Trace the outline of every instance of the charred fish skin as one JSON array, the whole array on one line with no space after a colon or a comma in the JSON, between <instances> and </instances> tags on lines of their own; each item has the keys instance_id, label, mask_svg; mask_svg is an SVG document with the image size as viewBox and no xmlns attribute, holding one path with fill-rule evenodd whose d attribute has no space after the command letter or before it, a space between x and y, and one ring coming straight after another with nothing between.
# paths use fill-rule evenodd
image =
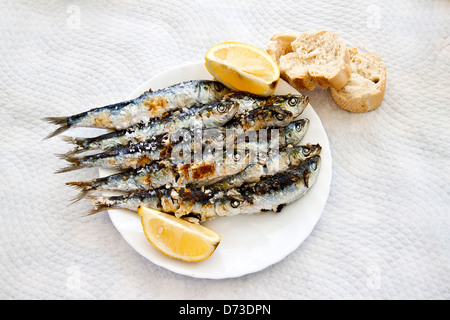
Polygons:
<instances>
[{"instance_id":1,"label":"charred fish skin","mask_svg":"<svg viewBox=\"0 0 450 320\"><path fill-rule=\"evenodd\" d=\"M172 146L166 142L167 136L163 135L151 141L143 142L95 154L78 157L65 154L59 156L70 163L70 165L55 172L58 173L63 173L84 168L99 167L109 169L127 169L131 168L136 169L152 163L154 161L169 158L172 151Z\"/></svg>"},{"instance_id":2,"label":"charred fish skin","mask_svg":"<svg viewBox=\"0 0 450 320\"><path fill-rule=\"evenodd\" d=\"M179 177L176 183L177 187L186 186L193 186L198 187L210 185L235 174L245 169L254 159L255 155L248 154L243 150L230 149L228 150L217 150L216 152L206 153L197 158L195 154L191 155L191 160L185 162L172 159L170 160L176 164Z\"/></svg>"},{"instance_id":3,"label":"charred fish skin","mask_svg":"<svg viewBox=\"0 0 450 320\"><path fill-rule=\"evenodd\" d=\"M91 197L91 201L95 207L87 214L93 214L111 209L126 209L136 211L139 206L144 206L167 213L171 213L178 217L193 217L200 221L215 217L214 200L222 194L221 192L204 191L199 189L177 188L161 188L147 191L140 191L126 195L107 197Z\"/></svg>"},{"instance_id":4,"label":"charred fish skin","mask_svg":"<svg viewBox=\"0 0 450 320\"><path fill-rule=\"evenodd\" d=\"M216 129L208 129L204 131L200 129L186 130L182 138L189 142L186 150L183 144L173 139L175 135L165 134L147 142L143 142L120 148L82 157L77 157L70 155L59 155L72 164L56 172L60 173L90 167L100 167L110 169L123 169L127 170L131 168L137 170L154 162L170 177L181 177L177 181L178 185L188 185L196 181L202 185L210 185L237 173L254 161L254 157L261 157L260 151L264 153L263 157L267 156L271 139L271 131L267 131L267 140L262 140L256 135L258 140L251 143L244 143L245 148L233 154L223 153L223 157L219 153L227 150L223 144L225 137ZM295 146L299 144L305 133L309 122L306 118L294 122L285 127L280 129L279 140L279 147L284 148L291 145ZM201 138L205 137L198 131L205 133L214 130L213 132L204 136L209 137L219 134L218 140L214 144L209 140L203 149L204 141L197 142L194 135L198 134ZM237 159L244 156L247 151L250 156L242 161L237 161ZM188 153L188 157L179 157L180 150ZM229 149L239 149L237 143ZM199 157L195 154L196 150L202 151ZM152 173L151 179L155 178L156 173ZM264 131L261 130L255 134L260 134ZM212 157L217 153L219 158ZM175 171L180 170L181 174ZM168 161L160 162L165 159ZM85 184L78 182L84 186Z\"/></svg>"},{"instance_id":5,"label":"charred fish skin","mask_svg":"<svg viewBox=\"0 0 450 320\"><path fill-rule=\"evenodd\" d=\"M318 144L315 145L309 145L287 148L282 149L276 158L268 158L266 161L249 164L245 169L238 173L209 186L210 189L215 190L228 190L234 188L240 187L244 184L256 183L282 172L293 169L304 161L321 153L321 146Z\"/></svg>"},{"instance_id":6,"label":"charred fish skin","mask_svg":"<svg viewBox=\"0 0 450 320\"><path fill-rule=\"evenodd\" d=\"M240 135L236 135L234 131L229 132L234 140L232 144L227 145L226 142L230 140L226 136L227 131L221 128L199 129L181 131L177 134L170 136L172 145L177 145L180 141L185 142L190 146L189 150L193 152L196 150L203 150L203 154L217 150L225 150L227 147L237 149L243 146L246 150L251 149L255 151L260 150L267 150L271 144L272 135L278 136L274 130L279 130L278 135L279 139L278 146L282 148L290 146L300 146L301 143L309 127L310 121L306 118L289 123L286 127L278 128L268 128L257 130L252 129L245 132ZM246 131L239 125L234 127L239 132Z\"/></svg>"},{"instance_id":7,"label":"charred fish skin","mask_svg":"<svg viewBox=\"0 0 450 320\"><path fill-rule=\"evenodd\" d=\"M216 150L225 150L225 134L217 128L211 128L206 130L198 129L186 130L180 131L181 135L175 134L165 134L147 142L142 142L124 147L107 151L93 156L89 156L79 163L91 166L96 166L93 160L104 161L103 165L98 162L100 166L108 168L116 168L139 167L139 163L147 164L151 159L151 161L169 158L174 154L175 148L179 148L183 147L178 138L183 137L183 139L189 142L190 146L188 151L191 153L197 150L203 149L203 145L207 146L211 149ZM290 145L295 146L299 145L305 134L309 125L309 119L302 119L291 123L284 128L280 128L279 141L280 148ZM267 129L267 141L260 141L258 133L264 132L261 130L255 134L258 138L258 147L262 149L267 146L267 142L271 140L271 131ZM197 141L196 135L200 137L200 142ZM123 162L121 157L128 157ZM65 159L71 159L70 156ZM214 136L214 140L210 139Z\"/></svg>"},{"instance_id":8,"label":"charred fish skin","mask_svg":"<svg viewBox=\"0 0 450 320\"><path fill-rule=\"evenodd\" d=\"M141 142L124 147L110 150L98 154L86 156L81 158L64 155L61 156L73 164L70 167L64 168L57 172L64 172L85 167L99 166L99 167L116 169L137 168L148 164L153 161L170 158L174 161L183 162L185 159L178 159L173 149L174 145L173 141L169 143L162 143L160 136L156 140L148 142ZM245 131L249 131L252 126L267 127L268 125L273 126L282 126L288 123L292 120L292 113L288 111L280 110L276 108L266 108L268 109L255 110L251 112L233 128L240 132ZM229 166L220 166L216 164L211 169L217 177L220 171L226 176L239 169L241 164L234 164L230 161L225 161ZM182 180L189 180L199 176L195 173L200 171L189 165L189 171L183 170L188 166L181 166L180 171L186 174L181 174ZM202 165L198 168L205 169L212 159L203 153ZM236 106L233 102L227 110L235 111ZM191 147L189 147L189 160L184 162L191 163ZM218 108L224 104L217 104L214 109ZM167 135L172 137L175 135ZM231 138L235 137L231 134ZM221 130L222 134L225 131ZM208 108L203 110L209 110Z\"/></svg>"},{"instance_id":9,"label":"charred fish skin","mask_svg":"<svg viewBox=\"0 0 450 320\"><path fill-rule=\"evenodd\" d=\"M49 122L61 126L45 138L49 138L57 135L72 127L92 127L108 129L124 129L139 123L146 123L150 119L160 117L166 113L183 107L188 108L194 106L216 102L220 101L230 90L224 86L219 82L211 80L193 80L182 82L154 92L149 91L134 99L94 109L78 114L66 117L48 117L43 119Z\"/></svg>"},{"instance_id":10,"label":"charred fish skin","mask_svg":"<svg viewBox=\"0 0 450 320\"><path fill-rule=\"evenodd\" d=\"M294 121L294 117L291 111L283 110L277 107L270 106L268 107L258 108L249 112L246 114L233 118L230 122L226 124L223 130L225 133L225 139L224 144L227 149L231 148L237 143L239 149L245 144L243 142L246 138L256 134L256 132L268 132L263 129L274 128L282 128L287 126ZM278 131L273 132L273 134L271 129L271 134L279 135ZM272 139L273 141L277 141L276 139Z\"/></svg>"},{"instance_id":11,"label":"charred fish skin","mask_svg":"<svg viewBox=\"0 0 450 320\"><path fill-rule=\"evenodd\" d=\"M166 133L174 133L182 129L199 128L211 128L220 127L231 119L237 111L239 104L232 102L218 102L212 104L196 107L179 112L176 112L161 118L156 118L151 120L145 124L139 124L132 127L105 134L92 138L68 140L78 145L78 150L73 153L95 149L109 150L123 146L148 140L153 137Z\"/></svg>"},{"instance_id":12,"label":"charred fish skin","mask_svg":"<svg viewBox=\"0 0 450 320\"><path fill-rule=\"evenodd\" d=\"M214 203L216 198L222 196L222 192L218 191L205 190L193 188L194 189L186 188L180 188L176 190L177 197L178 209L174 213L176 217L182 218L188 217L192 217L196 218L200 222L204 221L208 219L216 217L215 208Z\"/></svg>"},{"instance_id":13,"label":"charred fish skin","mask_svg":"<svg viewBox=\"0 0 450 320\"><path fill-rule=\"evenodd\" d=\"M250 186L233 189L230 194L215 200L215 213L219 216L231 216L241 214L256 214L265 211L273 211L278 212L286 205L296 200L304 195L314 184L319 173L320 165L320 156L315 156L302 163L298 168L285 173L281 173L260 183Z\"/></svg>"},{"instance_id":14,"label":"charred fish skin","mask_svg":"<svg viewBox=\"0 0 450 320\"><path fill-rule=\"evenodd\" d=\"M226 144L233 144L236 137L251 131L256 131L272 127L273 128L278 128L286 126L293 121L293 113L276 107L264 107L255 109L245 114L233 118L221 129L226 135Z\"/></svg>"},{"instance_id":15,"label":"charred fish skin","mask_svg":"<svg viewBox=\"0 0 450 320\"><path fill-rule=\"evenodd\" d=\"M285 127L277 128L267 128L256 130L250 130L246 131L239 126L237 130L240 134L237 134L233 131L228 132L231 135L227 137L227 132L219 128L204 130L198 133L201 137L201 142L204 148L213 149L223 149L227 147L243 148L250 149L256 152L259 150L268 150L272 140L272 136L279 136L278 146L282 148L290 146L299 146L305 135L308 129L310 121L306 118L293 121ZM194 134L187 134L188 141L194 141Z\"/></svg>"},{"instance_id":16,"label":"charred fish skin","mask_svg":"<svg viewBox=\"0 0 450 320\"><path fill-rule=\"evenodd\" d=\"M236 148L244 148L250 152L255 152L264 159L268 157L268 151L273 148L278 149L283 149L287 147L292 147L299 146L306 133L309 123L309 119L302 119L291 123L285 127L279 128L274 128L262 129L253 133L252 131L248 132L245 134L237 137L235 144Z\"/></svg>"},{"instance_id":17,"label":"charred fish skin","mask_svg":"<svg viewBox=\"0 0 450 320\"><path fill-rule=\"evenodd\" d=\"M248 166L242 171L236 174L224 179L207 187L213 190L227 190L241 186L245 183L251 183L258 182L261 177L265 175L264 165L260 163L253 163Z\"/></svg>"},{"instance_id":18,"label":"charred fish skin","mask_svg":"<svg viewBox=\"0 0 450 320\"><path fill-rule=\"evenodd\" d=\"M157 140L150 142L140 143L119 149L112 150L97 154L80 157L67 156L62 155L67 161L71 163L68 167L58 170L57 173L61 173L84 168L95 167L100 167L110 169L136 169L145 167L151 164L169 170L168 176L176 177L176 181L171 184L175 186L184 186L195 184L199 186L211 184L241 171L253 161L252 155L246 155L244 151L234 150L219 150L198 155L195 153L188 153L187 157L178 157L176 150L172 145Z\"/></svg>"},{"instance_id":19,"label":"charred fish skin","mask_svg":"<svg viewBox=\"0 0 450 320\"><path fill-rule=\"evenodd\" d=\"M299 94L276 95L272 95L268 97L262 97L242 92L232 92L223 96L223 101L234 101L239 103L239 109L238 114L243 114L250 111L258 108L270 106L277 107L283 110L289 111L293 113L294 118L299 116L305 109L309 102L309 97L305 95Z\"/></svg>"},{"instance_id":20,"label":"charred fish skin","mask_svg":"<svg viewBox=\"0 0 450 320\"><path fill-rule=\"evenodd\" d=\"M178 209L178 205L176 203L171 208L170 203L172 203L171 193L170 189L161 188L155 190L145 191L141 191L125 195L105 197L103 196L91 197L91 201L94 206L92 210L87 214L89 215L111 209L121 209L136 210L140 206L145 206L155 210L167 212L173 212Z\"/></svg>"},{"instance_id":21,"label":"charred fish skin","mask_svg":"<svg viewBox=\"0 0 450 320\"><path fill-rule=\"evenodd\" d=\"M66 185L72 186L80 190L80 194L73 201L77 201L94 192L108 190L129 192L133 192L141 190L151 190L166 186L171 186L175 184L178 178L178 175L172 166L167 163L154 163L136 170L130 169L114 174L89 181L71 182L67 182Z\"/></svg>"},{"instance_id":22,"label":"charred fish skin","mask_svg":"<svg viewBox=\"0 0 450 320\"><path fill-rule=\"evenodd\" d=\"M251 158L243 159L237 150L232 153L219 149L208 152L208 149L203 149L204 152L199 159L195 159L195 154L191 152L189 161L183 158L178 159L170 154L171 150L175 155L178 149L169 145L171 141L167 138L168 142L160 142L163 139L124 148L122 152L111 151L81 158L74 164L83 167L99 166L114 169L125 169L126 171L89 181L71 182L65 183L81 190L80 195L74 199L79 200L93 191L112 190L125 191L148 190L158 188L162 186L210 185L242 170L251 163ZM153 162L137 168L132 168L140 163L147 163L146 156ZM142 153L147 149L152 149L152 153ZM189 136L198 130L188 131ZM163 156L166 160L158 161ZM135 152L135 158L130 156ZM71 165L71 169L77 169ZM191 146L190 151L194 151ZM218 158L222 155L222 159Z\"/></svg>"},{"instance_id":23,"label":"charred fish skin","mask_svg":"<svg viewBox=\"0 0 450 320\"><path fill-rule=\"evenodd\" d=\"M172 214L178 217L194 217L201 222L205 220L222 216L232 216L242 214L254 214L266 211L280 211L283 206L300 198L312 187L316 180L320 169L320 156L314 156L303 163L298 167L288 172L279 174L260 183L254 185L231 189L227 191L221 191L208 189L188 188L161 188L148 191L140 191L128 195L108 197L91 197L94 207L88 214L92 214L111 209L127 209L135 211L140 205Z\"/></svg>"},{"instance_id":24,"label":"charred fish skin","mask_svg":"<svg viewBox=\"0 0 450 320\"><path fill-rule=\"evenodd\" d=\"M73 182L65 183L68 185L73 186L81 190L80 195L74 199L79 200L93 191L111 190L126 191L149 190L158 188L164 186L168 187L194 185L200 186L213 184L218 181L243 170L250 162L250 158L240 158L240 153L230 153L222 151L219 153L208 153L199 159L195 159L195 155L190 155L189 161L183 161L183 159L174 159L167 154L167 159L156 161L139 166L140 163L146 163L141 152L135 158L127 157L115 157L115 152L109 152L98 155L85 157L67 169L59 170L62 172L73 170L83 167L88 167L99 166L114 169L125 169L126 171L89 181ZM104 154L112 154L112 156L107 156ZM103 154L103 158L99 156Z\"/></svg>"},{"instance_id":25,"label":"charred fish skin","mask_svg":"<svg viewBox=\"0 0 450 320\"><path fill-rule=\"evenodd\" d=\"M230 154L223 149L214 150L214 152L197 153L193 152L190 144L186 154L180 155L179 146L172 141L172 135L167 134L158 137L150 141L142 142L119 148L95 154L80 157L64 154L59 156L69 162L70 165L55 172L62 173L84 168L97 167L109 169L127 169L131 168L135 169L140 168L156 161L166 161L172 163L180 173L179 183L187 183L193 179L197 179L202 182L206 179L216 179L222 175L233 174L238 170L242 170L244 165L248 165L248 162L235 160L240 154Z\"/></svg>"}]
</instances>

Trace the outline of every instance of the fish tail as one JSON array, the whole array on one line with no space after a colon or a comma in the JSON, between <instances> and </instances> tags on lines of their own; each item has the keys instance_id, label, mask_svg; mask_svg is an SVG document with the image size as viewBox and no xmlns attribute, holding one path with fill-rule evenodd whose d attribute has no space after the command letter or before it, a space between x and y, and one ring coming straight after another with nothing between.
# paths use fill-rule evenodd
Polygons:
<instances>
[{"instance_id":1,"label":"fish tail","mask_svg":"<svg viewBox=\"0 0 450 320\"><path fill-rule=\"evenodd\" d=\"M72 199L71 198L71 203L69 204L73 204L87 197L91 192L91 190L82 190L77 196Z\"/></svg>"},{"instance_id":2,"label":"fish tail","mask_svg":"<svg viewBox=\"0 0 450 320\"><path fill-rule=\"evenodd\" d=\"M58 125L61 126L45 137L44 140L55 136L69 129L71 126L69 123L69 117L47 117L42 119L52 124Z\"/></svg>"},{"instance_id":3,"label":"fish tail","mask_svg":"<svg viewBox=\"0 0 450 320\"><path fill-rule=\"evenodd\" d=\"M81 181L77 182L67 182L66 185L72 186L78 189L86 190L90 190L93 189L93 182L91 181Z\"/></svg>"},{"instance_id":4,"label":"fish tail","mask_svg":"<svg viewBox=\"0 0 450 320\"><path fill-rule=\"evenodd\" d=\"M62 173L80 169L82 168L81 162L81 158L72 156L68 156L64 154L58 154L57 156L71 163L69 166L63 168L56 171L55 173Z\"/></svg>"},{"instance_id":5,"label":"fish tail","mask_svg":"<svg viewBox=\"0 0 450 320\"><path fill-rule=\"evenodd\" d=\"M93 215L100 212L106 211L112 208L113 207L109 207L111 206L100 204L102 205L97 205L95 206L84 215L87 216Z\"/></svg>"},{"instance_id":6,"label":"fish tail","mask_svg":"<svg viewBox=\"0 0 450 320\"><path fill-rule=\"evenodd\" d=\"M63 141L74 144L80 147L83 147L83 142L86 140L82 138L75 138L68 136L63 136L61 137Z\"/></svg>"},{"instance_id":7,"label":"fish tail","mask_svg":"<svg viewBox=\"0 0 450 320\"><path fill-rule=\"evenodd\" d=\"M72 155L86 151L88 151L91 149L88 145L88 143L93 139L91 138L76 138L68 136L62 136L63 141L76 145L76 147L71 151L66 154L71 155Z\"/></svg>"},{"instance_id":8,"label":"fish tail","mask_svg":"<svg viewBox=\"0 0 450 320\"><path fill-rule=\"evenodd\" d=\"M80 192L77 196L73 198L71 204L73 204L85 198L92 192L93 188L93 183L90 181L85 181L83 182L67 182L66 185L74 187L80 190Z\"/></svg>"},{"instance_id":9,"label":"fish tail","mask_svg":"<svg viewBox=\"0 0 450 320\"><path fill-rule=\"evenodd\" d=\"M94 197L90 199L93 204L93 208L91 210L90 209L86 215L87 216L91 215L108 210L109 209L114 208L114 205L110 203L109 199L105 197Z\"/></svg>"},{"instance_id":10,"label":"fish tail","mask_svg":"<svg viewBox=\"0 0 450 320\"><path fill-rule=\"evenodd\" d=\"M58 157L65 159L66 157L70 157L80 153L84 151L85 151L85 150L78 148L74 148L74 149L67 152L63 154L57 154Z\"/></svg>"}]
</instances>

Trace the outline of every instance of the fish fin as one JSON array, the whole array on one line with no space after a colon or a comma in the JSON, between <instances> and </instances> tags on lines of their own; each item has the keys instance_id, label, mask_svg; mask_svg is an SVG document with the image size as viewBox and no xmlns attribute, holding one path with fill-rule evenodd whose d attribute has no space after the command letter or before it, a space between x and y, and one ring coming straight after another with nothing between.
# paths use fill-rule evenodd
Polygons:
<instances>
[{"instance_id":1,"label":"fish fin","mask_svg":"<svg viewBox=\"0 0 450 320\"><path fill-rule=\"evenodd\" d=\"M47 117L42 119L52 124L59 125L60 127L56 129L56 130L45 137L44 140L55 136L67 130L72 126L68 124L69 117Z\"/></svg>"},{"instance_id":2,"label":"fish fin","mask_svg":"<svg viewBox=\"0 0 450 320\"><path fill-rule=\"evenodd\" d=\"M303 173L303 179L306 187L308 188L310 187L309 183L310 175L308 171L306 169Z\"/></svg>"},{"instance_id":3,"label":"fish fin","mask_svg":"<svg viewBox=\"0 0 450 320\"><path fill-rule=\"evenodd\" d=\"M69 156L62 154L58 155L57 156L59 157L71 163L72 164L68 166L58 170L54 173L62 173L80 169L82 168L81 163L81 159L77 157Z\"/></svg>"}]
</instances>

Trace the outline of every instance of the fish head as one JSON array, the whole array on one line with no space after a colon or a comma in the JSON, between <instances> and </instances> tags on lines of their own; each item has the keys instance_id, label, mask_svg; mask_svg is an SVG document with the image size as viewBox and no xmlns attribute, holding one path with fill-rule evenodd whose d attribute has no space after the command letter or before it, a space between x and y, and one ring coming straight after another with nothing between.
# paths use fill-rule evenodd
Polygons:
<instances>
[{"instance_id":1,"label":"fish head","mask_svg":"<svg viewBox=\"0 0 450 320\"><path fill-rule=\"evenodd\" d=\"M316 144L312 145L309 145L303 146L300 148L302 153L305 158L311 158L319 155L322 149L323 148L319 145L321 144ZM320 166L320 156L317 161Z\"/></svg>"},{"instance_id":2,"label":"fish head","mask_svg":"<svg viewBox=\"0 0 450 320\"><path fill-rule=\"evenodd\" d=\"M200 83L199 100L202 101L217 101L221 100L224 95L231 92L231 90L218 81L201 81Z\"/></svg>"},{"instance_id":3,"label":"fish head","mask_svg":"<svg viewBox=\"0 0 450 320\"><path fill-rule=\"evenodd\" d=\"M220 198L216 200L214 205L215 213L219 216L230 216L243 214L250 210L251 203L250 199L246 198L239 194L233 195L227 195Z\"/></svg>"},{"instance_id":4,"label":"fish head","mask_svg":"<svg viewBox=\"0 0 450 320\"><path fill-rule=\"evenodd\" d=\"M267 127L284 127L290 123L293 119L293 115L292 112L288 111L275 107L269 107L265 115L265 120Z\"/></svg>"},{"instance_id":5,"label":"fish head","mask_svg":"<svg viewBox=\"0 0 450 320\"><path fill-rule=\"evenodd\" d=\"M298 146L301 141L305 135L309 126L310 122L309 119L304 118L306 119L301 119L291 123L285 127L285 131L284 132L287 146L288 145Z\"/></svg>"},{"instance_id":6,"label":"fish head","mask_svg":"<svg viewBox=\"0 0 450 320\"><path fill-rule=\"evenodd\" d=\"M294 118L301 114L309 103L309 97L299 94L290 94L286 95L275 95L269 98L267 105L275 106L284 110L292 112Z\"/></svg>"},{"instance_id":7,"label":"fish head","mask_svg":"<svg viewBox=\"0 0 450 320\"><path fill-rule=\"evenodd\" d=\"M303 161L310 158L314 157L320 154L322 147L318 144L312 145L308 144L308 145L301 146L290 149L290 159L291 163L295 164L299 164Z\"/></svg>"},{"instance_id":8,"label":"fish head","mask_svg":"<svg viewBox=\"0 0 450 320\"><path fill-rule=\"evenodd\" d=\"M211 128L220 127L231 119L236 113L239 107L238 103L229 101L231 102L221 102L215 103L201 110L201 115L205 128Z\"/></svg>"}]
</instances>

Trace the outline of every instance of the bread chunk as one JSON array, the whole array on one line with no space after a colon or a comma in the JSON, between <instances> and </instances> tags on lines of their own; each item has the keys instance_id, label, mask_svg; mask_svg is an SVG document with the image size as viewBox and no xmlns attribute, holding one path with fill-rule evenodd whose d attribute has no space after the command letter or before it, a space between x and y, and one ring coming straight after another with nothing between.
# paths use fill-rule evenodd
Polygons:
<instances>
[{"instance_id":1,"label":"bread chunk","mask_svg":"<svg viewBox=\"0 0 450 320\"><path fill-rule=\"evenodd\" d=\"M279 66L282 78L299 90L313 90L317 84L324 87L332 87L336 89L340 89L346 84L350 77L351 73L349 52L344 42L337 34L326 31L311 31L298 34L290 33L281 33L273 36L270 40L267 51L275 60Z\"/></svg>"},{"instance_id":2,"label":"bread chunk","mask_svg":"<svg viewBox=\"0 0 450 320\"><path fill-rule=\"evenodd\" d=\"M348 82L340 89L330 88L331 94L335 102L343 109L353 112L360 113L370 111L376 109L381 103L384 96L386 81L386 68L383 62L379 56L373 53L361 53L355 48L349 48L351 71L351 76Z\"/></svg>"}]
</instances>

